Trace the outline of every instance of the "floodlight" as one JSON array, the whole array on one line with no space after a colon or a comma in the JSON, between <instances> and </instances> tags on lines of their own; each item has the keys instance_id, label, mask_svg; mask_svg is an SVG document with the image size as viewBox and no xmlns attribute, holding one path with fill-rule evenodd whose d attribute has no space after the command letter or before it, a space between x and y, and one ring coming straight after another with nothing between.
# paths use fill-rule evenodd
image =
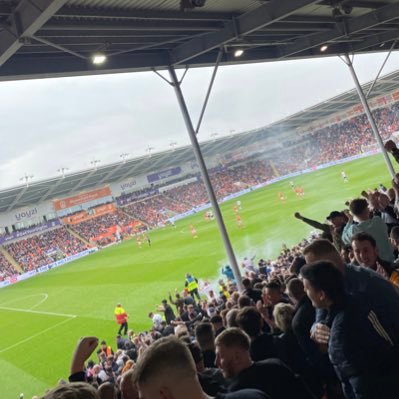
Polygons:
<instances>
[{"instance_id":1,"label":"floodlight","mask_svg":"<svg viewBox=\"0 0 399 399\"><path fill-rule=\"evenodd\" d=\"M245 50L240 49L238 49L234 51L234 55L235 57L239 57L243 55L244 51Z\"/></svg>"},{"instance_id":2,"label":"floodlight","mask_svg":"<svg viewBox=\"0 0 399 399\"><path fill-rule=\"evenodd\" d=\"M101 53L97 53L92 56L92 63L96 65L100 65L104 63L107 59L107 57L106 55Z\"/></svg>"},{"instance_id":3,"label":"floodlight","mask_svg":"<svg viewBox=\"0 0 399 399\"><path fill-rule=\"evenodd\" d=\"M325 52L328 48L328 45L322 45L320 49L321 52Z\"/></svg>"}]
</instances>

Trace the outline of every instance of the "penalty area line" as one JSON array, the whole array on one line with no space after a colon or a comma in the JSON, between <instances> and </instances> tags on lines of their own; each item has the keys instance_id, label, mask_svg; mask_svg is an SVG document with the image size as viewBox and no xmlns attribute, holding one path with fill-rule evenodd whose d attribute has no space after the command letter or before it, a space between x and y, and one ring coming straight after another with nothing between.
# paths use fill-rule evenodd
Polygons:
<instances>
[{"instance_id":1,"label":"penalty area line","mask_svg":"<svg viewBox=\"0 0 399 399\"><path fill-rule=\"evenodd\" d=\"M78 317L76 316L78 315L59 313L42 311L37 311L29 309L25 309L8 307L0 306L0 310L4 310L11 311L28 313L37 314L47 315L51 316L55 316L72 318Z\"/></svg>"},{"instance_id":2,"label":"penalty area line","mask_svg":"<svg viewBox=\"0 0 399 399\"><path fill-rule=\"evenodd\" d=\"M76 317L75 315L75 317L67 319L55 324L52 326L33 335L26 338L16 343L1 350L0 349L0 354L16 347L33 339L55 328L72 320Z\"/></svg>"}]
</instances>

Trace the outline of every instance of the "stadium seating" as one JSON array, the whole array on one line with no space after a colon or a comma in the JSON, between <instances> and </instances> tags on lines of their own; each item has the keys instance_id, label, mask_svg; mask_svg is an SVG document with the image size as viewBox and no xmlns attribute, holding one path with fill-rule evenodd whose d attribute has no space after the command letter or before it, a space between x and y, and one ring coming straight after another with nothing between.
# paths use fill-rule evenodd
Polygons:
<instances>
[{"instance_id":1,"label":"stadium seating","mask_svg":"<svg viewBox=\"0 0 399 399\"><path fill-rule=\"evenodd\" d=\"M1 252L0 255L0 281L2 281L14 275L19 274Z\"/></svg>"},{"instance_id":2,"label":"stadium seating","mask_svg":"<svg viewBox=\"0 0 399 399\"><path fill-rule=\"evenodd\" d=\"M83 251L87 249L87 245L73 236L63 227L55 229L7 244L5 248L18 263L22 267L25 272L41 266L49 264L61 258L67 257Z\"/></svg>"}]
</instances>

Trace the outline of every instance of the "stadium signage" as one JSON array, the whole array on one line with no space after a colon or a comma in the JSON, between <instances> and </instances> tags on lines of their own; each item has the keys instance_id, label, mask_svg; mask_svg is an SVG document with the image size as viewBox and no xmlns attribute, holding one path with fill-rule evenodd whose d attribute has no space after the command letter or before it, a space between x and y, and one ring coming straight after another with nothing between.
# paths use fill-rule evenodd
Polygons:
<instances>
[{"instance_id":1,"label":"stadium signage","mask_svg":"<svg viewBox=\"0 0 399 399\"><path fill-rule=\"evenodd\" d=\"M120 187L122 191L126 191L124 190L128 189L132 188L136 186L137 182L134 178L133 180L131 180L121 184Z\"/></svg>"},{"instance_id":2,"label":"stadium signage","mask_svg":"<svg viewBox=\"0 0 399 399\"><path fill-rule=\"evenodd\" d=\"M14 276L5 280L0 282L0 288L4 287L8 285L16 283L16 282L25 280L39 273L43 273L44 272L63 265L70 262L88 255L97 251L98 251L98 247L94 247L74 255L65 258L47 265L39 267L39 268L20 275Z\"/></svg>"},{"instance_id":3,"label":"stadium signage","mask_svg":"<svg viewBox=\"0 0 399 399\"><path fill-rule=\"evenodd\" d=\"M98 189L87 192L77 195L58 200L53 200L54 210L59 211L66 209L101 198L107 197L112 195L109 187L105 187Z\"/></svg>"},{"instance_id":4,"label":"stadium signage","mask_svg":"<svg viewBox=\"0 0 399 399\"><path fill-rule=\"evenodd\" d=\"M116 202L118 206L122 206L134 201L140 199L156 195L159 193L159 189L154 189L149 191L141 192L134 192L130 194L129 194L125 197L116 199Z\"/></svg>"},{"instance_id":5,"label":"stadium signage","mask_svg":"<svg viewBox=\"0 0 399 399\"><path fill-rule=\"evenodd\" d=\"M182 171L181 167L173 167L175 168L170 168L162 171L147 175L147 179L149 183L152 183L166 178L180 174Z\"/></svg>"},{"instance_id":6,"label":"stadium signage","mask_svg":"<svg viewBox=\"0 0 399 399\"><path fill-rule=\"evenodd\" d=\"M44 231L50 228L55 227L60 225L60 221L58 220L54 220L42 225L29 228L19 231L15 231L12 233L6 236L0 237L0 244L3 244L16 239L33 234Z\"/></svg>"},{"instance_id":7,"label":"stadium signage","mask_svg":"<svg viewBox=\"0 0 399 399\"><path fill-rule=\"evenodd\" d=\"M19 212L14 215L16 220L19 221L20 221L23 219L29 219L33 216L38 214L38 211L36 207L28 210Z\"/></svg>"}]
</instances>

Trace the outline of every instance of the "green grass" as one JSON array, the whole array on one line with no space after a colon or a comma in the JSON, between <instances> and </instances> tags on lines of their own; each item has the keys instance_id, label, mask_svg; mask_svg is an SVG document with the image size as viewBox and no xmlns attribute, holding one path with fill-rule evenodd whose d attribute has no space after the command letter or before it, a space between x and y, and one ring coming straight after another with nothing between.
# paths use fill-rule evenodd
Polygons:
<instances>
[{"instance_id":1,"label":"green grass","mask_svg":"<svg viewBox=\"0 0 399 399\"><path fill-rule=\"evenodd\" d=\"M71 353L78 338L85 335L94 335L106 340L114 346L117 329L113 315L115 304L120 301L130 314L129 326L138 331L148 328L151 323L146 314L166 297L168 291L183 287L185 272L191 272L199 278L215 278L218 274L219 267L226 264L226 257L215 222L205 222L202 213L177 222L176 230L170 227L149 233L153 246L138 248L133 240L101 251L95 254L9 287L0 290L0 368L3 382L1 398L16 398L23 391L28 399L34 394L41 394L61 378L67 378ZM305 188L305 199L298 199L289 187L289 179L248 194L240 198L243 208L241 214L245 227L241 230L236 226L232 201L222 205L222 210L238 259L255 253L258 257L273 258L278 254L282 244L293 245L309 234L311 228L293 217L294 211L300 211L304 215L322 221L330 211L343 209L345 200L355 197L365 188L375 188L380 182L388 185L390 179L382 158L378 155L294 178L295 184ZM191 222L197 227L198 239L192 239L189 228ZM344 184L340 175L341 170L345 170L350 180L349 184ZM280 203L277 194L281 190L288 198L286 203ZM56 313L60 315L51 315L44 312Z\"/></svg>"}]
</instances>

